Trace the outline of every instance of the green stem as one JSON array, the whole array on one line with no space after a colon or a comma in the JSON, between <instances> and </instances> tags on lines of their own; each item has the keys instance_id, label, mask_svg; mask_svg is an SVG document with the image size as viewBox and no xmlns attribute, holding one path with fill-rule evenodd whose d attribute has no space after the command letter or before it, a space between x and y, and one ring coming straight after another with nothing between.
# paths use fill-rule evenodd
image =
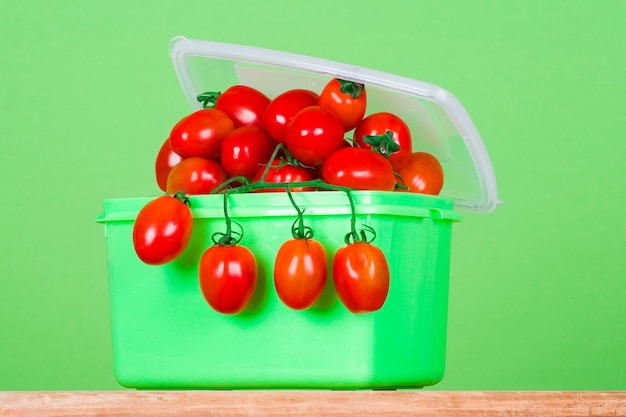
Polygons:
<instances>
[{"instance_id":1,"label":"green stem","mask_svg":"<svg viewBox=\"0 0 626 417\"><path fill-rule=\"evenodd\" d=\"M231 246L235 245L240 242L243 237L243 229L239 223L233 221L229 215L228 210L228 190L224 194L223 205L225 222L226 222L226 233L217 232L212 235L212 240L216 245L225 246ZM233 223L240 227L241 232L234 232L232 229L232 225Z\"/></svg>"},{"instance_id":2,"label":"green stem","mask_svg":"<svg viewBox=\"0 0 626 417\"><path fill-rule=\"evenodd\" d=\"M208 108L214 108L217 100L221 94L221 92L206 92L199 94L197 97L197 101L201 102L203 106L203 108L207 109Z\"/></svg>"},{"instance_id":3,"label":"green stem","mask_svg":"<svg viewBox=\"0 0 626 417\"><path fill-rule=\"evenodd\" d=\"M225 181L220 184L211 191L210 194L217 194L228 191L228 186L233 183L242 183L244 187L250 184L247 178L243 176L235 176L237 177L232 177ZM239 188L241 187L236 187Z\"/></svg>"},{"instance_id":4,"label":"green stem","mask_svg":"<svg viewBox=\"0 0 626 417\"><path fill-rule=\"evenodd\" d=\"M276 158L281 149L285 149L284 145L280 143L275 147L275 148L272 154L269 159L261 176L260 182L263 182L266 177L267 174L271 168L273 162Z\"/></svg>"},{"instance_id":5,"label":"green stem","mask_svg":"<svg viewBox=\"0 0 626 417\"><path fill-rule=\"evenodd\" d=\"M191 207L190 201L187 195L184 191L179 191L172 195L170 195L174 198L175 198L183 203L189 207Z\"/></svg>"},{"instance_id":6,"label":"green stem","mask_svg":"<svg viewBox=\"0 0 626 417\"><path fill-rule=\"evenodd\" d=\"M361 242L370 243L375 239L376 235L374 229L364 224L365 229L357 230L356 225L356 209L352 194L353 189L348 187L329 184L320 179L305 181L282 183L274 183L266 182L265 179L271 167L271 163L275 158L284 145L278 144L271 155L270 162L266 166L259 181L251 183L241 177L235 177L226 181L215 188L215 193L224 193L224 213L227 226L226 233L215 233L213 237L213 242L225 245L230 245L238 243L243 236L243 228L241 233L232 232L231 222L237 224L230 219L227 208L227 195L233 193L247 193L263 189L276 189L281 188L285 189L292 204L298 213L298 218L294 223L292 227L292 235L296 238L313 238L313 231L304 225L303 215L304 211L299 208L295 202L292 195L291 188L310 188L322 190L340 191L345 192L349 202L351 215L350 232L346 235L344 239L346 243L356 243ZM227 185L237 181L242 182L241 186L228 189ZM366 235L366 231L374 235L369 240ZM233 233L239 236L237 238L232 238ZM218 241L215 240L219 237Z\"/></svg>"},{"instance_id":7,"label":"green stem","mask_svg":"<svg viewBox=\"0 0 626 417\"><path fill-rule=\"evenodd\" d=\"M304 210L301 210L294 200L292 193L289 186L287 186L286 191L291 203L298 213L296 221L292 225L292 235L294 239L312 239L314 235L313 230L309 227L304 225Z\"/></svg>"},{"instance_id":8,"label":"green stem","mask_svg":"<svg viewBox=\"0 0 626 417\"><path fill-rule=\"evenodd\" d=\"M404 181L401 175L396 171L394 171L394 175L397 179L398 177L399 182L396 182L396 184L394 188L396 190L400 189L405 190L409 190L409 187L404 184Z\"/></svg>"}]
</instances>

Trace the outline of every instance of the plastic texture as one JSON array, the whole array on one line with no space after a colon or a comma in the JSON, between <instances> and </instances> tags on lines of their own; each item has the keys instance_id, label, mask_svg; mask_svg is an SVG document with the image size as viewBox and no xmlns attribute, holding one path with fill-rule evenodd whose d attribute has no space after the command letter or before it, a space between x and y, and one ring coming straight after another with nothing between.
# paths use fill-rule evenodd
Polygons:
<instances>
[{"instance_id":1,"label":"plastic texture","mask_svg":"<svg viewBox=\"0 0 626 417\"><path fill-rule=\"evenodd\" d=\"M285 193L241 194L228 196L229 215L244 228L244 236L241 242L255 254L259 267L259 285L250 306L240 315L226 316L213 311L203 298L199 289L197 266L202 252L212 244L211 234L225 230L222 195L190 196L195 228L189 246L179 259L165 266L156 267L143 264L134 253L132 242L133 222L138 212L151 198L114 199L104 201L104 212L97 221L105 224L108 251L115 374L122 386L144 389L269 389L277 388L338 389L413 388L435 384L444 377L451 231L453 222L460 220L451 200L414 194L358 191L353 193L357 216L357 227L370 226L378 233L374 243L384 252L390 265L391 279L390 292L384 305L377 313L351 314L337 298L330 276L321 299L310 310L294 311L282 304L273 285L273 263L280 244L291 238L291 226L296 218L296 212ZM346 194L341 191L293 193L295 201L305 212L305 223L314 229L316 239L325 246L330 270L334 252L344 244L344 235L350 231L351 210Z\"/></svg>"},{"instance_id":2,"label":"plastic texture","mask_svg":"<svg viewBox=\"0 0 626 417\"><path fill-rule=\"evenodd\" d=\"M411 129L414 146L412 150L430 152L438 158L444 168L445 182L440 196L454 199L456 210L468 212L486 213L494 210L500 202L497 196L497 186L491 162L478 131L462 105L451 93L435 85L395 75L359 67L301 55L260 48L175 37L170 43L169 49L176 73L186 97L193 108L202 108L196 98L198 94L207 91L222 91L233 85L243 84L255 87L272 98L291 88L307 88L319 93L332 76L366 84L368 91L368 114L383 111L395 113L404 119Z\"/></svg>"}]
</instances>

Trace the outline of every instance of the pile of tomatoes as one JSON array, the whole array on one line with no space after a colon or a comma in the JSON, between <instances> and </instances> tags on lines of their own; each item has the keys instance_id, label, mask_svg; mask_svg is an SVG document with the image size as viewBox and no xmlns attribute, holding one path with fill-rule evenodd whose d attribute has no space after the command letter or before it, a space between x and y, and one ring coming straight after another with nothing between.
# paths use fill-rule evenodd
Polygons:
<instances>
[{"instance_id":1,"label":"pile of tomatoes","mask_svg":"<svg viewBox=\"0 0 626 417\"><path fill-rule=\"evenodd\" d=\"M187 115L175 124L159 151L155 163L157 184L165 194L151 201L139 212L133 227L133 242L136 253L143 262L150 265L162 265L173 261L184 251L191 237L193 220L187 195L245 192L287 192L299 215L292 229L293 238L280 247L274 263L274 284L279 297L285 305L296 310L306 310L316 302L326 284L328 271L325 249L314 237L312 230L303 224L302 211L294 202L291 192L321 190L342 190L349 194L350 190L371 190L419 193L437 195L443 186L443 170L438 160L427 152L413 152L411 133L406 123L394 113L382 112L367 115L367 92L363 84L332 78L320 94L304 89L293 89L271 98L251 86L235 85L222 92L207 92L197 96L204 108ZM227 231L213 236L214 245L208 248L201 257L198 270L200 288L206 302L215 310L223 314L235 314L244 310L254 295L258 278L257 262L253 253L240 243L242 233L234 232L233 221L228 217L226 197L224 203ZM356 231L353 221L352 230L346 236L346 245L335 253L331 270L334 287L341 302L353 313L376 312L385 303L389 288L389 269L384 253L367 238L366 230Z\"/></svg>"}]
</instances>

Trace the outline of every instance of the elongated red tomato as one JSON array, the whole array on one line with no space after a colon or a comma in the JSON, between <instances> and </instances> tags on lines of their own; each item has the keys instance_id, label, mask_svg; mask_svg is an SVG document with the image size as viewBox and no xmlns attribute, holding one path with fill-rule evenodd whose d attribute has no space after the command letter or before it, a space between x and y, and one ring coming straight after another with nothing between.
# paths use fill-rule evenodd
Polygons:
<instances>
[{"instance_id":1,"label":"elongated red tomato","mask_svg":"<svg viewBox=\"0 0 626 417\"><path fill-rule=\"evenodd\" d=\"M334 256L332 269L334 285L339 298L346 308L353 313L367 313L379 310L386 301L390 286L390 271L385 255L379 248L368 243L362 242L349 244L339 249Z\"/></svg>"},{"instance_id":2,"label":"elongated red tomato","mask_svg":"<svg viewBox=\"0 0 626 417\"><path fill-rule=\"evenodd\" d=\"M438 159L430 153L422 152L416 152L411 154L407 162L398 170L398 174L401 178L404 185L408 187L406 191L432 195L438 195L443 187L444 181L444 174L442 166ZM401 187L399 191L405 191Z\"/></svg>"},{"instance_id":3,"label":"elongated red tomato","mask_svg":"<svg viewBox=\"0 0 626 417\"><path fill-rule=\"evenodd\" d=\"M280 247L275 259L274 270L274 283L278 296L285 305L296 310L303 310L312 306L319 299L327 280L327 267L326 254L322 245L315 239L292 239L285 242Z\"/></svg>"},{"instance_id":4,"label":"elongated red tomato","mask_svg":"<svg viewBox=\"0 0 626 417\"><path fill-rule=\"evenodd\" d=\"M353 139L359 146L365 149L369 149L372 147L365 140L365 136L384 136L388 131L392 142L398 145L400 149L387 155L394 169L398 170L407 161L409 156L412 152L412 139L410 130L405 121L395 114L387 112L380 112L371 114L364 118L357 126L354 132ZM378 151L384 153L384 149Z\"/></svg>"},{"instance_id":5,"label":"elongated red tomato","mask_svg":"<svg viewBox=\"0 0 626 417\"><path fill-rule=\"evenodd\" d=\"M346 132L354 129L363 118L366 110L367 100L367 96L364 84L333 78L324 88L320 95L319 106L327 109L333 112L340 118Z\"/></svg>"},{"instance_id":6,"label":"elongated red tomato","mask_svg":"<svg viewBox=\"0 0 626 417\"><path fill-rule=\"evenodd\" d=\"M375 152L361 148L349 147L344 147L332 153L325 161L322 166L322 177L324 181L330 184L348 187L361 190L394 191L396 184L396 179L393 168L387 158Z\"/></svg>"},{"instance_id":7,"label":"elongated red tomato","mask_svg":"<svg viewBox=\"0 0 626 417\"><path fill-rule=\"evenodd\" d=\"M135 252L144 263L151 265L160 265L168 263L174 260L185 250L191 237L193 225L193 218L184 195L179 194L174 196L161 196L147 203L139 212L134 223L132 236Z\"/></svg>"},{"instance_id":8,"label":"elongated red tomato","mask_svg":"<svg viewBox=\"0 0 626 417\"><path fill-rule=\"evenodd\" d=\"M183 158L194 157L201 157L209 159L219 158L220 154L221 144L224 138L234 127L233 121L229 118L227 114L217 109L202 109L190 114L182 119L172 128L169 138L172 150Z\"/></svg>"},{"instance_id":9,"label":"elongated red tomato","mask_svg":"<svg viewBox=\"0 0 626 417\"><path fill-rule=\"evenodd\" d=\"M155 162L155 173L158 187L163 191L166 192L167 182L167 178L171 169L181 161L182 157L173 151L168 138L163 143L157 155Z\"/></svg>"},{"instance_id":10,"label":"elongated red tomato","mask_svg":"<svg viewBox=\"0 0 626 417\"><path fill-rule=\"evenodd\" d=\"M256 260L253 254L248 248L239 245L223 246L216 244L205 251L200 260L199 269L199 285L204 298L209 305L216 311L223 314L236 314L241 312L247 307L253 296L258 282L258 269Z\"/></svg>"},{"instance_id":11,"label":"elongated red tomato","mask_svg":"<svg viewBox=\"0 0 626 417\"><path fill-rule=\"evenodd\" d=\"M183 190L188 195L205 194L209 194L222 183L228 179L228 175L223 168L217 161L196 157L182 159L182 161L172 168L168 176L166 189L168 193L175 193Z\"/></svg>"},{"instance_id":12,"label":"elongated red tomato","mask_svg":"<svg viewBox=\"0 0 626 417\"><path fill-rule=\"evenodd\" d=\"M263 118L264 113L271 100L265 94L254 88L243 85L235 85L230 87L220 94L215 103L215 108L224 112L232 119L236 127L251 125L262 126Z\"/></svg>"},{"instance_id":13,"label":"elongated red tomato","mask_svg":"<svg viewBox=\"0 0 626 417\"><path fill-rule=\"evenodd\" d=\"M292 155L305 165L313 167L322 164L326 157L340 147L345 142L343 137L344 133L343 126L339 118L335 114L330 111L317 106L312 106L303 109L297 113L288 125L285 138L285 144Z\"/></svg>"},{"instance_id":14,"label":"elongated red tomato","mask_svg":"<svg viewBox=\"0 0 626 417\"><path fill-rule=\"evenodd\" d=\"M293 89L285 92L275 97L270 103L266 109L263 119L263 125L266 131L279 143L284 143L288 123L292 120L296 113L305 108L317 105L319 98L318 94L312 91L304 89Z\"/></svg>"},{"instance_id":15,"label":"elongated red tomato","mask_svg":"<svg viewBox=\"0 0 626 417\"><path fill-rule=\"evenodd\" d=\"M220 162L226 172L232 177L239 176L243 176L250 180L252 179L260 166L268 162L277 143L260 127L251 125L236 128L225 137L222 145Z\"/></svg>"}]
</instances>

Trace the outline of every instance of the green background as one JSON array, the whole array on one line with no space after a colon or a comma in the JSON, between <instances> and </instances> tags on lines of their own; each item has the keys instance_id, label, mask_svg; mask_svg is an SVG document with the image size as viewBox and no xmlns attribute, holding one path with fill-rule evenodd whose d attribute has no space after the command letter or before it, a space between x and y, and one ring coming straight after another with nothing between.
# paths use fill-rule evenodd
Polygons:
<instances>
[{"instance_id":1,"label":"green background","mask_svg":"<svg viewBox=\"0 0 626 417\"><path fill-rule=\"evenodd\" d=\"M512 1L324 0L298 2L286 0L112 1L25 0L6 2L0 14L0 179L3 186L0 225L0 390L120 389L113 375L104 226L94 222L106 198L157 195L152 160L173 124L189 111L167 54L168 41L176 35L257 46L309 55L381 70L437 84L453 93L463 104L482 135L496 173L502 206L489 215L469 215L453 229L447 376L435 389L462 390L593 390L626 389L626 287L624 162L626 122L623 99L626 88L626 2L622 0L584 1Z\"/></svg>"}]
</instances>

